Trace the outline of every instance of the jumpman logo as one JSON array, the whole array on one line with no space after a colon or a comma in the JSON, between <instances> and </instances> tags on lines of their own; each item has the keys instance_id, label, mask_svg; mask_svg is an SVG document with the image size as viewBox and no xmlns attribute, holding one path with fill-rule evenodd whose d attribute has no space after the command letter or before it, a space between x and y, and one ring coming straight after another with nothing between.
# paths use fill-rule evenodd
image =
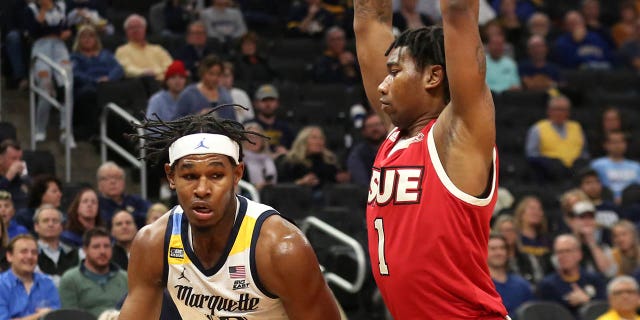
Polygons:
<instances>
[{"instance_id":1,"label":"jumpman logo","mask_svg":"<svg viewBox=\"0 0 640 320\"><path fill-rule=\"evenodd\" d=\"M209 149L204 143L205 138L204 137L194 149L202 148Z\"/></svg>"},{"instance_id":2,"label":"jumpman logo","mask_svg":"<svg viewBox=\"0 0 640 320\"><path fill-rule=\"evenodd\" d=\"M180 276L177 280L183 279L183 278L189 282L191 281L185 276L186 267L185 269L183 266L183 270Z\"/></svg>"}]
</instances>

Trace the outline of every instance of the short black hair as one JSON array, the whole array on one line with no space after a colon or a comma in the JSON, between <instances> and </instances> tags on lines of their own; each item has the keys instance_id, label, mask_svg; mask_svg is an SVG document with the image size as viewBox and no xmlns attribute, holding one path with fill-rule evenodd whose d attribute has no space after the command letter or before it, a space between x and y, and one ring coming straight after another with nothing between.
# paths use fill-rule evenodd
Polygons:
<instances>
[{"instance_id":1,"label":"short black hair","mask_svg":"<svg viewBox=\"0 0 640 320\"><path fill-rule=\"evenodd\" d=\"M578 171L577 176L577 181L578 185L582 184L582 183L586 178L591 177L595 177L599 179L599 175L598 175L597 171L596 171L590 167L586 167Z\"/></svg>"},{"instance_id":2,"label":"short black hair","mask_svg":"<svg viewBox=\"0 0 640 320\"><path fill-rule=\"evenodd\" d=\"M106 237L110 239L110 235L109 233L105 228L101 227L95 227L95 228L88 230L83 234L82 241L83 247L89 247L90 244L92 239L96 237Z\"/></svg>"},{"instance_id":3,"label":"short black hair","mask_svg":"<svg viewBox=\"0 0 640 320\"><path fill-rule=\"evenodd\" d=\"M15 149L16 150L21 150L21 146L20 146L19 142L16 141L12 139L4 139L0 144L0 154L5 154L8 148L10 147Z\"/></svg>"},{"instance_id":4,"label":"short black hair","mask_svg":"<svg viewBox=\"0 0 640 320\"><path fill-rule=\"evenodd\" d=\"M62 192L62 184L61 180L54 176L49 174L44 174L36 177L33 182L30 191L28 195L27 204L28 208L38 208L42 203L42 197L46 192L49 186L49 183L55 183Z\"/></svg>"},{"instance_id":5,"label":"short black hair","mask_svg":"<svg viewBox=\"0 0 640 320\"><path fill-rule=\"evenodd\" d=\"M217 55L211 54L210 54L201 59L200 64L198 68L198 74L201 76L211 68L216 65L220 67L221 73L224 69L223 62Z\"/></svg>"},{"instance_id":6,"label":"short black hair","mask_svg":"<svg viewBox=\"0 0 640 320\"><path fill-rule=\"evenodd\" d=\"M445 91L445 102L449 103L450 97L448 78L446 72L446 63L444 45L444 34L442 26L430 26L426 27L405 30L399 37L394 40L385 53L386 57L394 48L407 47L411 55L414 59L417 68L420 72L424 71L424 68L431 65L438 65L442 66L444 73L443 83Z\"/></svg>"}]
</instances>

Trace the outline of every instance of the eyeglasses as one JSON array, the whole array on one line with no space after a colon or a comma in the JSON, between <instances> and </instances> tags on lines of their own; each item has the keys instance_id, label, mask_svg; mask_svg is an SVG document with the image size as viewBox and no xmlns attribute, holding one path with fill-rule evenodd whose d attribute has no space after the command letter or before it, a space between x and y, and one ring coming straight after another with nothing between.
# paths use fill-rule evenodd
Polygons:
<instances>
[{"instance_id":1,"label":"eyeglasses","mask_svg":"<svg viewBox=\"0 0 640 320\"><path fill-rule=\"evenodd\" d=\"M573 214L572 215L573 218L585 219L590 218L588 219L593 219L595 217L595 213L591 212L586 212L579 215Z\"/></svg>"},{"instance_id":2,"label":"eyeglasses","mask_svg":"<svg viewBox=\"0 0 640 320\"><path fill-rule=\"evenodd\" d=\"M108 176L101 176L99 177L99 181L104 181L113 180L117 181L119 180L123 180L123 176L121 175L110 175Z\"/></svg>"}]
</instances>

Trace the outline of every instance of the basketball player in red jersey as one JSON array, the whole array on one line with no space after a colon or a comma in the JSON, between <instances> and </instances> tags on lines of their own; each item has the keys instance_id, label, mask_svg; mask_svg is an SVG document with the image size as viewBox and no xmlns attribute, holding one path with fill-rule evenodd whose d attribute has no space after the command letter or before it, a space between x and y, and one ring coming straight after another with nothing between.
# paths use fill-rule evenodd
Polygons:
<instances>
[{"instance_id":1,"label":"basketball player in red jersey","mask_svg":"<svg viewBox=\"0 0 640 320\"><path fill-rule=\"evenodd\" d=\"M391 0L355 0L355 27L357 52L367 96L370 103L385 121L390 132L378 151L374 164L367 207L367 227L371 263L375 279L387 306L396 320L413 319L508 319L506 311L490 277L486 261L490 218L496 201L498 164L495 146L494 108L491 93L485 83L485 57L478 30L478 0L440 0L443 26L409 30L394 40L391 25Z\"/></svg>"}]
</instances>

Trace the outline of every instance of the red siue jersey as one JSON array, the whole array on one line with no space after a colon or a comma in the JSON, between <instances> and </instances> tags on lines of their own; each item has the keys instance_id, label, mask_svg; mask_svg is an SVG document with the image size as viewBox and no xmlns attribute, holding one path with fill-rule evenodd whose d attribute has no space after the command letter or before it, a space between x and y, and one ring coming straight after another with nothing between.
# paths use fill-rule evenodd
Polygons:
<instances>
[{"instance_id":1,"label":"red siue jersey","mask_svg":"<svg viewBox=\"0 0 640 320\"><path fill-rule=\"evenodd\" d=\"M433 120L417 136L404 140L398 140L398 128L394 129L381 146L374 162L367 207L367 225L369 249L374 277L385 302L395 320L417 319L504 319L507 313L490 277L487 264L488 239L490 228L490 221L497 196L497 182L498 163L495 148L491 190L488 197L481 199L462 192L448 178L438 156L431 128L435 125Z\"/></svg>"}]
</instances>

